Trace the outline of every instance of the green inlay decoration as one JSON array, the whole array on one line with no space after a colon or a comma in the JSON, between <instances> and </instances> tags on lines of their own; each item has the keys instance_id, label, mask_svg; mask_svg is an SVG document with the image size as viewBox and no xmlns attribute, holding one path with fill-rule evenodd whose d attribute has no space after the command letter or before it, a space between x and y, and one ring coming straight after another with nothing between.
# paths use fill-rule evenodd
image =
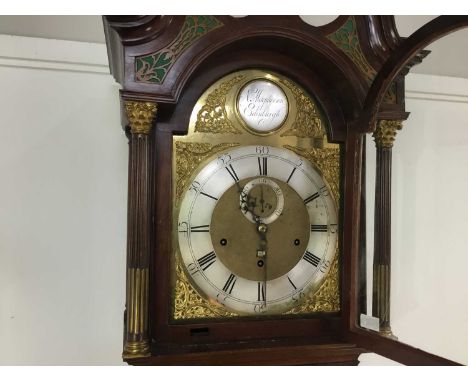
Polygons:
<instances>
[{"instance_id":1,"label":"green inlay decoration","mask_svg":"<svg viewBox=\"0 0 468 382\"><path fill-rule=\"evenodd\" d=\"M344 24L336 31L328 35L327 38L331 41L349 57L360 70L369 85L372 83L376 75L376 71L368 62L359 44L359 39L356 28L356 23L354 17L350 16ZM394 84L393 84L385 95L384 100L385 103L396 103L396 90Z\"/></svg>"},{"instance_id":2,"label":"green inlay decoration","mask_svg":"<svg viewBox=\"0 0 468 382\"><path fill-rule=\"evenodd\" d=\"M331 41L348 56L361 71L369 84L373 82L376 72L368 62L365 57L359 43L359 40L356 28L356 24L353 16L350 16L347 20L338 30L333 33L328 35L327 38Z\"/></svg>"},{"instance_id":3,"label":"green inlay decoration","mask_svg":"<svg viewBox=\"0 0 468 382\"><path fill-rule=\"evenodd\" d=\"M223 25L215 16L187 16L181 30L175 39L166 47L156 52L144 56L140 56L135 59L135 71L136 81L145 83L162 84L169 70L181 54L194 42L207 33Z\"/></svg>"}]
</instances>

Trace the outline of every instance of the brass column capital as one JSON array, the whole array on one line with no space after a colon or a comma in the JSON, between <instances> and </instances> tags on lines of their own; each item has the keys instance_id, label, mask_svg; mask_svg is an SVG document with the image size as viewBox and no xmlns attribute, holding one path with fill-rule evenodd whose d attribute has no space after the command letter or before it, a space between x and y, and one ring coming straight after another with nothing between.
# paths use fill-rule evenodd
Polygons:
<instances>
[{"instance_id":1,"label":"brass column capital","mask_svg":"<svg viewBox=\"0 0 468 382\"><path fill-rule=\"evenodd\" d=\"M397 131L402 129L402 121L398 120L380 120L377 124L375 131L373 133L373 137L378 148L392 148L394 143Z\"/></svg>"},{"instance_id":2,"label":"brass column capital","mask_svg":"<svg viewBox=\"0 0 468 382\"><path fill-rule=\"evenodd\" d=\"M126 114L131 131L134 134L145 134L147 135L151 132L153 121L156 116L157 111L158 107L157 103L150 102L134 101L125 101L124 103Z\"/></svg>"}]
</instances>

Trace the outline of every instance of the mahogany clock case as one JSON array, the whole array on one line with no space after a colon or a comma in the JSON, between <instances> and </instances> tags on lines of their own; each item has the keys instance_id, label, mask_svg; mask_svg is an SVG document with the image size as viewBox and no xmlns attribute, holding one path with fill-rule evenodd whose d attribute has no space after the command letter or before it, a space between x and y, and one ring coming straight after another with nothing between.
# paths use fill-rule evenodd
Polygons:
<instances>
[{"instance_id":1,"label":"mahogany clock case","mask_svg":"<svg viewBox=\"0 0 468 382\"><path fill-rule=\"evenodd\" d=\"M160 352L166 341L172 348L176 342L192 348L195 342L199 349L201 343L214 344L227 341L248 341L253 344L259 340L278 340L288 338L338 337L340 325L340 313L318 313L306 318L297 317L293 318L277 316L267 317L238 317L231 319L221 319L198 322L175 322L170 320L172 296L170 272L166 271L164 277L155 277L152 290L156 291L155 298L165 302L164 306L152 304L153 328L157 341L155 346ZM288 59L275 54L270 54L268 59L269 65L264 64L265 56L253 51L247 52L248 62L240 57L236 50L235 54L223 54L221 62L207 63L202 73L194 78L174 109L165 111L169 117L167 123L167 132L160 133L156 130L155 138L156 151L161 150L155 156L153 164L156 173L155 188L164 200L160 201L156 195L156 203L160 205L165 204L165 213L162 217L162 222L171 222L172 207L166 197L173 194L170 185L173 152L172 154L172 133L186 135L190 116L195 104L208 85L228 74L243 68L256 68L268 66L268 70L277 71L282 68L281 73L290 78L292 73L283 69L287 67L296 69ZM170 242L158 238L171 238L173 226L164 223L156 227L156 253L174 252ZM171 256L156 256L153 263L154 271L162 269L169 270L171 266ZM315 88L319 88L318 81L305 67L301 68L297 67L297 72L307 76L308 82ZM301 77L296 75L294 79L302 84Z\"/></svg>"},{"instance_id":2,"label":"mahogany clock case","mask_svg":"<svg viewBox=\"0 0 468 382\"><path fill-rule=\"evenodd\" d=\"M448 361L360 328L357 324L364 283L361 271L366 265L359 256L365 242L361 226L360 215L365 197L361 192L363 165L363 133L373 130L378 120L404 120L408 116L404 103L404 75L428 53L421 50L429 42L453 30L468 25L468 18L438 18L406 40L399 37L392 16L341 16L323 27L314 27L293 16L252 16L241 18L221 16L209 20L212 29L204 29L181 50L171 51L171 61L156 75L141 76L140 67L135 63L138 58L163 52L177 39L187 20L206 21L205 16L107 16L104 21L111 71L123 88L121 92L122 120L130 140L129 174L128 269L149 269L148 293L142 295L138 331L134 325L130 310L134 291L127 280L127 315L124 357L128 362L136 364L356 364L359 354L369 350L408 364L453 364ZM242 69L258 69L275 72L296 82L316 100L327 122L329 141L340 145L341 159L340 193L340 232L339 245L341 249L340 288L340 313L293 318L247 318L175 324L170 320L170 266L172 227L171 185L173 136L186 134L193 107L204 91L214 82L228 74ZM129 113L128 103L157 104L157 112L144 133L135 128L135 114ZM345 45L346 41L358 41L359 49L356 55L355 45ZM150 342L150 351L146 350L146 342ZM143 248L134 256L135 248Z\"/></svg>"}]
</instances>

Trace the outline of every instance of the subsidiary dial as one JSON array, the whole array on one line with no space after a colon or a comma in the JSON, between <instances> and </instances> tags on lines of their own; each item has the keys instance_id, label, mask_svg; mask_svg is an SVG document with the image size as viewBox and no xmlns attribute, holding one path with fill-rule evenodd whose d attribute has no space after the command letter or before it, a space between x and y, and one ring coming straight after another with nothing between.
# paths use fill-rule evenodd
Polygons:
<instances>
[{"instance_id":1,"label":"subsidiary dial","mask_svg":"<svg viewBox=\"0 0 468 382\"><path fill-rule=\"evenodd\" d=\"M240 207L243 214L250 222L255 223L269 224L278 219L282 212L284 207L284 196L281 188L271 178L260 177L250 180L244 187L240 195Z\"/></svg>"}]
</instances>

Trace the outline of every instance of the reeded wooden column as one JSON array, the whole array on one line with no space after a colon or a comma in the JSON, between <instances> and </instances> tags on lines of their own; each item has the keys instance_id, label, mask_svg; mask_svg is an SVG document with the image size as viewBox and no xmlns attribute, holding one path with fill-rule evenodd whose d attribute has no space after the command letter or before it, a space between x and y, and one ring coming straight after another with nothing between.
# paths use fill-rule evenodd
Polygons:
<instances>
[{"instance_id":1,"label":"reeded wooden column","mask_svg":"<svg viewBox=\"0 0 468 382\"><path fill-rule=\"evenodd\" d=\"M126 319L123 356L124 359L150 356L150 344L148 332L149 260L150 236L150 206L149 161L150 147L149 136L157 110L157 104L148 102L126 101L124 105L131 132L129 139L129 168L127 234L127 269L126 292Z\"/></svg>"},{"instance_id":2,"label":"reeded wooden column","mask_svg":"<svg viewBox=\"0 0 468 382\"><path fill-rule=\"evenodd\" d=\"M390 321L390 297L391 253L391 180L392 148L396 136L396 132L402 128L402 121L380 120L373 134L376 146L376 177L375 200L374 237L373 296L373 302L372 311L373 316L379 318L380 326L380 333L391 338L395 338L391 330Z\"/></svg>"}]
</instances>

